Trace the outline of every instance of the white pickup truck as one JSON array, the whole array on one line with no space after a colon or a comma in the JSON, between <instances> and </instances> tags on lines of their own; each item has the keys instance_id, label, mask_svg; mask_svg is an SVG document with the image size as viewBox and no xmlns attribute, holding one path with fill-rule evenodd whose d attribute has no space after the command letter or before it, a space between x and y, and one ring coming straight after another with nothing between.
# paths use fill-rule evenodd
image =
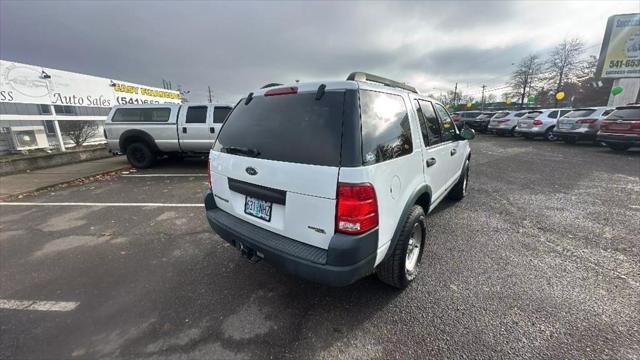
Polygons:
<instances>
[{"instance_id":1,"label":"white pickup truck","mask_svg":"<svg viewBox=\"0 0 640 360\"><path fill-rule=\"evenodd\" d=\"M147 168L153 166L158 157L163 154L170 155L184 156L208 153L215 141L223 122L232 109L230 105L198 104L162 104L128 105L114 106L106 120L104 133L109 151L113 153L126 154L129 162L136 168Z\"/></svg>"}]
</instances>

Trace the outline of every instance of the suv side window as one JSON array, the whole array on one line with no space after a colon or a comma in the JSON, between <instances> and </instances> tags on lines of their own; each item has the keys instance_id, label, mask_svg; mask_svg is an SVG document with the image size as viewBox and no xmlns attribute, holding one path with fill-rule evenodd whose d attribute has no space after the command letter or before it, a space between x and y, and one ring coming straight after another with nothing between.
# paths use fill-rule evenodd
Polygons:
<instances>
[{"instance_id":1,"label":"suv side window","mask_svg":"<svg viewBox=\"0 0 640 360\"><path fill-rule=\"evenodd\" d=\"M416 112L418 116L418 119L422 136L424 143L424 147L429 146L429 132L425 116L422 111L419 103L418 100L414 100L415 102Z\"/></svg>"},{"instance_id":2,"label":"suv side window","mask_svg":"<svg viewBox=\"0 0 640 360\"><path fill-rule=\"evenodd\" d=\"M412 153L413 149L410 124L407 110L402 96L367 90L360 90L360 101L362 129L363 164L368 165L389 160Z\"/></svg>"},{"instance_id":3,"label":"suv side window","mask_svg":"<svg viewBox=\"0 0 640 360\"><path fill-rule=\"evenodd\" d=\"M558 118L558 111L553 111L548 114L548 118L554 119Z\"/></svg>"},{"instance_id":4,"label":"suv side window","mask_svg":"<svg viewBox=\"0 0 640 360\"><path fill-rule=\"evenodd\" d=\"M568 113L572 111L573 110L561 110L560 113L559 117L562 117Z\"/></svg>"},{"instance_id":5,"label":"suv side window","mask_svg":"<svg viewBox=\"0 0 640 360\"><path fill-rule=\"evenodd\" d=\"M207 107L205 106L190 106L187 111L186 118L186 123L206 123Z\"/></svg>"},{"instance_id":6,"label":"suv side window","mask_svg":"<svg viewBox=\"0 0 640 360\"><path fill-rule=\"evenodd\" d=\"M215 107L214 110L214 123L223 123L229 113L230 113L232 109L228 107Z\"/></svg>"},{"instance_id":7,"label":"suv side window","mask_svg":"<svg viewBox=\"0 0 640 360\"><path fill-rule=\"evenodd\" d=\"M442 142L442 131L440 123L437 118L431 102L423 100L418 100L420 105L421 111L426 121L428 133L429 142L424 144L428 146L436 145Z\"/></svg>"},{"instance_id":8,"label":"suv side window","mask_svg":"<svg viewBox=\"0 0 640 360\"><path fill-rule=\"evenodd\" d=\"M443 131L442 132L442 142L450 141L454 139L456 134L456 128L447 111L444 107L438 104L434 104L436 111L441 122Z\"/></svg>"}]
</instances>

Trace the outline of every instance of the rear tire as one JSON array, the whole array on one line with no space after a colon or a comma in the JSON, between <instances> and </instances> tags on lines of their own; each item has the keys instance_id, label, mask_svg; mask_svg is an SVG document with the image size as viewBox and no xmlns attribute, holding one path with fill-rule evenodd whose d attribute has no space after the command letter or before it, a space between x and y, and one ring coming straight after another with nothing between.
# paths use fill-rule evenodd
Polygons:
<instances>
[{"instance_id":1,"label":"rear tire","mask_svg":"<svg viewBox=\"0 0 640 360\"><path fill-rule=\"evenodd\" d=\"M126 150L127 159L130 164L136 168L143 169L151 167L155 162L157 158L155 153L153 153L147 144L139 142L129 145Z\"/></svg>"},{"instance_id":2,"label":"rear tire","mask_svg":"<svg viewBox=\"0 0 640 360\"><path fill-rule=\"evenodd\" d=\"M470 164L468 158L465 162L461 175L461 176L457 182L454 186L450 191L447 197L452 200L459 201L463 199L466 196L468 184L469 164Z\"/></svg>"},{"instance_id":3,"label":"rear tire","mask_svg":"<svg viewBox=\"0 0 640 360\"><path fill-rule=\"evenodd\" d=\"M406 288L416 277L426 240L426 223L424 210L419 205L414 205L411 209L406 222L402 225L402 229L398 239L393 249L388 249L389 255L377 268L377 276L383 282L391 286L401 289Z\"/></svg>"},{"instance_id":4,"label":"rear tire","mask_svg":"<svg viewBox=\"0 0 640 360\"><path fill-rule=\"evenodd\" d=\"M552 141L550 142L557 140L557 138L553 133L553 127L551 127L545 131L544 138L547 141Z\"/></svg>"},{"instance_id":5,"label":"rear tire","mask_svg":"<svg viewBox=\"0 0 640 360\"><path fill-rule=\"evenodd\" d=\"M607 146L613 150L618 152L622 152L627 150L632 146L627 144L613 143L606 143Z\"/></svg>"}]
</instances>

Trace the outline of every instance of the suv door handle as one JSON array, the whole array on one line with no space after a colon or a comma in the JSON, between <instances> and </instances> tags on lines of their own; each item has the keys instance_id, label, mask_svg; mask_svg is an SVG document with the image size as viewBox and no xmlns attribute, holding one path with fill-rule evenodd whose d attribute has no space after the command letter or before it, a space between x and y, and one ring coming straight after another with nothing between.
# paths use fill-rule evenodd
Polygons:
<instances>
[{"instance_id":1,"label":"suv door handle","mask_svg":"<svg viewBox=\"0 0 640 360\"><path fill-rule=\"evenodd\" d=\"M451 149L450 155L453 156L457 153L457 151L454 147L454 149Z\"/></svg>"},{"instance_id":2,"label":"suv door handle","mask_svg":"<svg viewBox=\"0 0 640 360\"><path fill-rule=\"evenodd\" d=\"M210 133L213 133L211 134L215 133L215 128L214 127L210 127L209 129Z\"/></svg>"},{"instance_id":3,"label":"suv door handle","mask_svg":"<svg viewBox=\"0 0 640 360\"><path fill-rule=\"evenodd\" d=\"M436 164L436 162L437 162L435 158L429 158L428 160L427 158L426 165L428 167L430 167Z\"/></svg>"},{"instance_id":4,"label":"suv door handle","mask_svg":"<svg viewBox=\"0 0 640 360\"><path fill-rule=\"evenodd\" d=\"M182 127L182 133L186 134L187 132L187 127Z\"/></svg>"}]
</instances>

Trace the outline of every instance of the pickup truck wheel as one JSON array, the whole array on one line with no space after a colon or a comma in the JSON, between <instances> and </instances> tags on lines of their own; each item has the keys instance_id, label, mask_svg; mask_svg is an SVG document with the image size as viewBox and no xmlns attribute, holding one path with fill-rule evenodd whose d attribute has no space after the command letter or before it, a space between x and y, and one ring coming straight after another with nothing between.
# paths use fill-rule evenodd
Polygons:
<instances>
[{"instance_id":1,"label":"pickup truck wheel","mask_svg":"<svg viewBox=\"0 0 640 360\"><path fill-rule=\"evenodd\" d=\"M466 196L468 184L469 170L469 160L467 159L465 163L459 179L452 189L449 191L448 198L452 200L459 201L463 199Z\"/></svg>"},{"instance_id":2,"label":"pickup truck wheel","mask_svg":"<svg viewBox=\"0 0 640 360\"><path fill-rule=\"evenodd\" d=\"M133 143L127 147L126 153L128 162L136 168L142 169L152 167L156 160L156 155L152 152L146 144L142 143Z\"/></svg>"},{"instance_id":3,"label":"pickup truck wheel","mask_svg":"<svg viewBox=\"0 0 640 360\"><path fill-rule=\"evenodd\" d=\"M378 266L377 273L378 278L383 282L391 286L401 289L406 288L416 277L426 241L426 224L424 211L421 206L414 205L411 209L407 220L402 226L402 230L394 248L390 248L388 257Z\"/></svg>"}]
</instances>

